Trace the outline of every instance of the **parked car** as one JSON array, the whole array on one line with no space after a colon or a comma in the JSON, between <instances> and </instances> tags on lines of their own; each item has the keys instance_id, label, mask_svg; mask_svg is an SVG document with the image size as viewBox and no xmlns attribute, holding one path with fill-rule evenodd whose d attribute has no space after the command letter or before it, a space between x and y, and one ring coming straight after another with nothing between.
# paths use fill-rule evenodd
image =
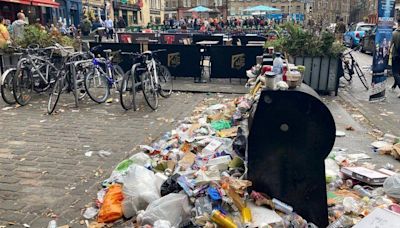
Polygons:
<instances>
[{"instance_id":1,"label":"parked car","mask_svg":"<svg viewBox=\"0 0 400 228\"><path fill-rule=\"evenodd\" d=\"M375 41L376 31L377 27L375 25L372 30L367 31L364 36L364 37L361 38L360 43L360 51L364 53L364 52L373 53L375 49Z\"/></svg>"},{"instance_id":2,"label":"parked car","mask_svg":"<svg viewBox=\"0 0 400 228\"><path fill-rule=\"evenodd\" d=\"M363 52L367 52L371 54L373 54L374 51L376 47L375 42L377 26L373 26L375 27L371 30L366 32L365 36L360 40L360 51ZM396 24L394 27L393 25L393 31L396 30L397 26Z\"/></svg>"},{"instance_id":3,"label":"parked car","mask_svg":"<svg viewBox=\"0 0 400 228\"><path fill-rule=\"evenodd\" d=\"M360 42L360 39L364 37L366 32L372 30L375 26L374 24L370 24L364 23L361 22L361 23L354 24L349 27L347 32L344 35L344 43L350 47L353 48L358 46Z\"/></svg>"}]
</instances>

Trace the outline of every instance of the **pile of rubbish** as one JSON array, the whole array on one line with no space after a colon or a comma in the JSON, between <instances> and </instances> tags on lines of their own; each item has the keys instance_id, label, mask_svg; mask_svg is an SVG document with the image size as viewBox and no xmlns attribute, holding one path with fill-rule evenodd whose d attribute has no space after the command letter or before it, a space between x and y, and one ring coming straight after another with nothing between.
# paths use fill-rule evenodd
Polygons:
<instances>
[{"instance_id":1,"label":"pile of rubbish","mask_svg":"<svg viewBox=\"0 0 400 228\"><path fill-rule=\"evenodd\" d=\"M158 140L149 145L140 145L140 152L118 164L109 178L103 181L102 188L97 195L96 206L87 208L83 215L87 219L95 220L87 227L102 227L129 221L132 226L161 228L180 227L284 227L301 228L318 226L308 222L296 213L296 209L277 199L260 192L248 191L253 182L245 179L247 171L246 151L248 130L247 121L251 109L260 91L255 96L247 95L233 99L207 99L193 111L193 115L179 122L177 128L166 133ZM365 164L359 165L356 161L364 156L349 153L344 149L335 147L325 161L329 219L331 228L342 227L398 227L400 223L400 174L389 165L377 170ZM397 145L393 142L393 148Z\"/></svg>"},{"instance_id":2,"label":"pile of rubbish","mask_svg":"<svg viewBox=\"0 0 400 228\"><path fill-rule=\"evenodd\" d=\"M245 157L247 136L247 119L254 100L250 95L234 99L223 99L221 103L214 99L208 99L195 109L192 116L181 121L177 128L164 134L159 140L150 145L140 145L141 151L117 165L109 178L102 183L104 188L97 193L96 207L87 208L83 216L87 219L97 218L90 227L99 227L103 224L129 220L134 221L134 225L138 227L217 227L267 227L273 224L281 227L285 227L292 223L306 226L307 222L294 212L293 208L278 199L271 198L263 193L253 191L248 193L247 188L252 185L251 181L244 179L247 172L247 165Z\"/></svg>"},{"instance_id":3,"label":"pile of rubbish","mask_svg":"<svg viewBox=\"0 0 400 228\"><path fill-rule=\"evenodd\" d=\"M400 174L392 170L394 166L389 163L382 168L376 170L375 165L365 162L360 164L359 160L369 157L364 154L348 154L347 149L339 148L334 148L328 157L325 161L328 198L328 210L331 223L329 227L360 227L398 227L400 223L400 186ZM376 221L384 221L376 226Z\"/></svg>"}]
</instances>

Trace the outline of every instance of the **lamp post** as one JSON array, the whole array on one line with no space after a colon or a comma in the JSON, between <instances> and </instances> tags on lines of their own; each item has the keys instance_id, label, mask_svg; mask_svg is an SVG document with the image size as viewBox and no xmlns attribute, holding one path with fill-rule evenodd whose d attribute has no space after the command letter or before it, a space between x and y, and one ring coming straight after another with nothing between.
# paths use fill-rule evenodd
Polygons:
<instances>
[{"instance_id":1,"label":"lamp post","mask_svg":"<svg viewBox=\"0 0 400 228\"><path fill-rule=\"evenodd\" d=\"M291 11L291 4L292 0L288 0L289 4L288 9L288 16L291 21L291 15L290 17Z\"/></svg>"}]
</instances>

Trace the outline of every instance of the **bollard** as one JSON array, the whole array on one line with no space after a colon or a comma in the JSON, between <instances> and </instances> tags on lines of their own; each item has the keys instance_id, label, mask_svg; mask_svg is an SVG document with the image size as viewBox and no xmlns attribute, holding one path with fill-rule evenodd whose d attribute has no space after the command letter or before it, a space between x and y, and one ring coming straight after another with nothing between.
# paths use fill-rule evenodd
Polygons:
<instances>
[{"instance_id":1,"label":"bollard","mask_svg":"<svg viewBox=\"0 0 400 228\"><path fill-rule=\"evenodd\" d=\"M309 222L313 223L320 227L326 227L328 223L327 198L325 176L325 168L324 161L334 145L336 128L334 120L329 110L319 98L315 91L304 84L296 89L285 91L263 91L252 115L249 119L248 158L248 177L253 183L253 189L265 193L271 197L278 199L294 208L292 209Z\"/></svg>"}]
</instances>

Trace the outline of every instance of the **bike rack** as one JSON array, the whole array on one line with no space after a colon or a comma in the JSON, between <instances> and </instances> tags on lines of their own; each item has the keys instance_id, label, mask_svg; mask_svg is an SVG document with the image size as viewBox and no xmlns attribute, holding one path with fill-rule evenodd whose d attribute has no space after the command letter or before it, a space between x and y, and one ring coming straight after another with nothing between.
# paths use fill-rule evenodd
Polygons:
<instances>
[{"instance_id":1,"label":"bike rack","mask_svg":"<svg viewBox=\"0 0 400 228\"><path fill-rule=\"evenodd\" d=\"M79 104L79 96L77 86L77 82L76 67L79 65L87 63L91 63L92 61L92 59L88 59L90 60L83 60L75 62L72 66L71 72L72 71L74 87L73 92L75 96L75 107L78 108Z\"/></svg>"}]
</instances>

